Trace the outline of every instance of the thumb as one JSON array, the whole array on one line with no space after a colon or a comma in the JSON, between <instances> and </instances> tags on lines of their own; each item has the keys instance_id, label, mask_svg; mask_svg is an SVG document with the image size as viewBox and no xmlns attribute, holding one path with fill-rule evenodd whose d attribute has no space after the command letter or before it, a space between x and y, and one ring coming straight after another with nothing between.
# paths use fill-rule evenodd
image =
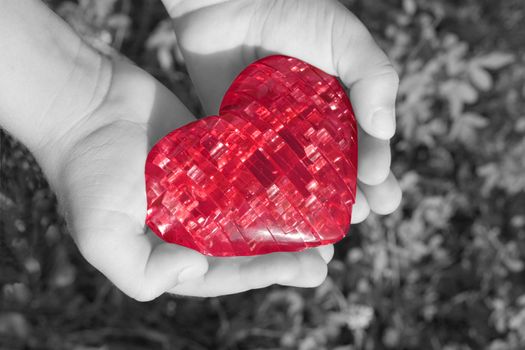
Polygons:
<instances>
[{"instance_id":1,"label":"thumb","mask_svg":"<svg viewBox=\"0 0 525 350\"><path fill-rule=\"evenodd\" d=\"M139 229L133 228L129 220L124 219L120 226L112 225L112 227L119 227L118 231L107 229L95 229L91 226L88 231L84 232L76 230L75 235L78 246L84 258L116 285L122 292L139 301L148 301L154 299L181 282L200 277L206 273L208 268L208 262L205 256L195 251L185 247L163 242L150 231L146 235Z\"/></svg>"},{"instance_id":2,"label":"thumb","mask_svg":"<svg viewBox=\"0 0 525 350\"><path fill-rule=\"evenodd\" d=\"M397 93L398 81L398 76L390 64L385 63L377 66L373 71L350 84L350 97L358 123L365 132L369 135L379 139L387 140L394 136L396 126L395 115L395 98Z\"/></svg>"},{"instance_id":3,"label":"thumb","mask_svg":"<svg viewBox=\"0 0 525 350\"><path fill-rule=\"evenodd\" d=\"M395 117L395 103L399 81L398 75L384 52L380 49L367 29L350 11L344 11L347 21L340 21L340 34L332 37L334 50L334 62L336 70L342 81L350 90L350 96L356 117L361 127L368 135L384 140L388 140L394 135L396 126Z\"/></svg>"},{"instance_id":4,"label":"thumb","mask_svg":"<svg viewBox=\"0 0 525 350\"><path fill-rule=\"evenodd\" d=\"M154 245L147 262L144 274L144 281L147 285L138 292L138 299L143 298L147 300L153 299L181 283L202 277L208 271L208 261L205 256L191 249L174 244L163 242L151 232L154 241L160 241Z\"/></svg>"}]
</instances>

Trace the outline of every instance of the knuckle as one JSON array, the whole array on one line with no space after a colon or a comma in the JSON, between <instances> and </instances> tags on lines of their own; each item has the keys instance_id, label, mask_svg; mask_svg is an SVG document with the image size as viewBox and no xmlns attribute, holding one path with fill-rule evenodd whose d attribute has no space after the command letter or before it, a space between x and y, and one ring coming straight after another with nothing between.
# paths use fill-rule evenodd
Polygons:
<instances>
[{"instance_id":1,"label":"knuckle","mask_svg":"<svg viewBox=\"0 0 525 350\"><path fill-rule=\"evenodd\" d=\"M391 62L387 60L387 61L377 65L373 77L381 78L385 80L387 80L392 84L397 86L398 85L400 80L399 75Z\"/></svg>"}]
</instances>

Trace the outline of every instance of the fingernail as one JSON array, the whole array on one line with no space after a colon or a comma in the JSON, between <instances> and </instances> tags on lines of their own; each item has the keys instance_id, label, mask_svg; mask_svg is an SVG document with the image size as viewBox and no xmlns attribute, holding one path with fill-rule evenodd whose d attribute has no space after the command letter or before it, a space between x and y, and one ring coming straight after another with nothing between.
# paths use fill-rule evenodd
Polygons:
<instances>
[{"instance_id":1,"label":"fingernail","mask_svg":"<svg viewBox=\"0 0 525 350\"><path fill-rule=\"evenodd\" d=\"M180 283L185 282L196 279L202 276L203 272L202 269L193 267L188 267L179 272L178 278L178 282Z\"/></svg>"},{"instance_id":2,"label":"fingernail","mask_svg":"<svg viewBox=\"0 0 525 350\"><path fill-rule=\"evenodd\" d=\"M375 132L375 136L384 139L389 139L394 135L395 131L396 124L394 111L391 109L381 108L375 112L372 116L371 122L373 129Z\"/></svg>"}]
</instances>

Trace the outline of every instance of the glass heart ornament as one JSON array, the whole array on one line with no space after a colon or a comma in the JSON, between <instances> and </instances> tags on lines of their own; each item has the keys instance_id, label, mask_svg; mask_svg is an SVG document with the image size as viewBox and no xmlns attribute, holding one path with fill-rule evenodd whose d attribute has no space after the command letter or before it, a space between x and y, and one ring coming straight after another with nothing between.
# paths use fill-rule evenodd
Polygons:
<instances>
[{"instance_id":1,"label":"glass heart ornament","mask_svg":"<svg viewBox=\"0 0 525 350\"><path fill-rule=\"evenodd\" d=\"M276 55L263 58L249 65L238 75L224 95L218 115L206 117L178 128L162 138L151 149L147 157L145 168L147 207L146 224L163 240L194 249L204 254L214 256L241 256L298 251L339 241L348 233L356 194L357 162L358 149L356 120L346 93L337 79L315 67L296 58Z\"/></svg>"}]
</instances>

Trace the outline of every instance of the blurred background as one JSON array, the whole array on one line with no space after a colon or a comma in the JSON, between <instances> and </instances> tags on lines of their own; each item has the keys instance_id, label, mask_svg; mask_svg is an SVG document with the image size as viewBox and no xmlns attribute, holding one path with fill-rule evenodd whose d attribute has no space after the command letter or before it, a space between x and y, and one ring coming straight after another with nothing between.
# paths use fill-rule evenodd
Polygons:
<instances>
[{"instance_id":1,"label":"blurred background","mask_svg":"<svg viewBox=\"0 0 525 350\"><path fill-rule=\"evenodd\" d=\"M521 0L345 0L345 4L364 22L394 63L402 79L398 99L398 134L393 142L393 169L405 191L401 209L386 217L371 216L365 223L352 227L351 235L336 245L336 255L329 267L329 278L316 290L275 287L225 297L205 299L164 296L150 303L138 303L122 294L82 258L68 235L54 196L28 150L0 130L0 349L72 349L76 350L153 349L259 349L344 350L375 349L516 350L525 348L525 2ZM171 25L160 1L96 0L65 1L55 0L46 2L96 48L111 55L121 52L172 89L197 115L203 115L184 66Z\"/></svg>"}]
</instances>

